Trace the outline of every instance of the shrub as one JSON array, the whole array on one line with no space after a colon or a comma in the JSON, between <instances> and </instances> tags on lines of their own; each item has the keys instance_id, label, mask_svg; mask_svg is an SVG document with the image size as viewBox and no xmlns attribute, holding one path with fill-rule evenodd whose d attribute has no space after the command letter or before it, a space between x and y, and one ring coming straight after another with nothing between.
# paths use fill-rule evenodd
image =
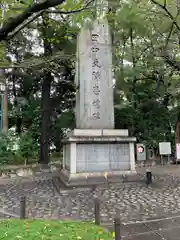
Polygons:
<instances>
[{"instance_id":1,"label":"shrub","mask_svg":"<svg viewBox=\"0 0 180 240\"><path fill-rule=\"evenodd\" d=\"M13 162L15 153L14 148L15 142L13 133L11 131L9 132L7 133L9 134L5 134L1 133L0 136L0 164L12 164Z\"/></svg>"},{"instance_id":2,"label":"shrub","mask_svg":"<svg viewBox=\"0 0 180 240\"><path fill-rule=\"evenodd\" d=\"M21 137L19 141L19 145L18 154L19 156L25 159L25 163L27 164L29 159L36 158L37 154L38 148L37 144L33 142L33 140L32 135L28 132L24 132Z\"/></svg>"},{"instance_id":3,"label":"shrub","mask_svg":"<svg viewBox=\"0 0 180 240\"><path fill-rule=\"evenodd\" d=\"M31 161L28 163L32 163L32 159L34 159L33 160L37 158L37 155L38 147L36 143L34 143L31 135L29 132L24 132L20 137L14 132L16 131L8 131L8 134L5 134L1 133L0 136L0 165L9 164L13 165L18 164L22 164L27 163L30 158Z\"/></svg>"}]
</instances>

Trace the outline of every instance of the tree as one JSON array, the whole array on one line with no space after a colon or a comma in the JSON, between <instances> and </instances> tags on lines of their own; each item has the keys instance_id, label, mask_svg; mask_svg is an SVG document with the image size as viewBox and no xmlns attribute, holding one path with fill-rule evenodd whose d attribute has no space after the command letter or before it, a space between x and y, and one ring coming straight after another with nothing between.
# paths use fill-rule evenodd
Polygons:
<instances>
[{"instance_id":1,"label":"tree","mask_svg":"<svg viewBox=\"0 0 180 240\"><path fill-rule=\"evenodd\" d=\"M11 84L12 81L12 92L10 91L11 96L15 101L13 105L13 117L11 123L16 123L19 135L23 129L27 129L32 132L32 136L35 142L40 140L41 136L40 153L40 163L48 163L49 144L55 144L57 149L61 150L61 139L63 136L61 128L66 127L60 119L65 116L63 112L74 105L74 88L72 70L73 72L73 66L71 61L58 59L58 60L46 63L46 71L44 68L40 69L38 64L33 70L32 67L23 69L19 68L15 69L7 75ZM57 52L58 48L63 47L64 51L72 49L68 43L69 39L66 39L66 35L69 36L67 29L63 32L63 23L59 30L55 29L50 18L48 27L47 24L47 20L44 19L46 25L39 24L40 34L39 39L44 40L44 48L50 46L51 54ZM30 58L32 59L31 46L30 42L25 38L21 38L21 40L13 41L9 47L9 54L15 56L15 61L20 62ZM41 90L42 94L41 106L43 111L40 108L40 98L39 94ZM24 100L26 104L21 104L20 100ZM52 37L56 33L57 38ZM26 51L20 51L21 47ZM39 130L41 122L41 134ZM44 53L42 54L38 57L43 57ZM51 87L52 92L50 95L50 88ZM52 78L49 80L49 75ZM40 118L40 113L43 116ZM19 34L15 37L18 38ZM45 53L49 55L49 52Z\"/></svg>"},{"instance_id":2,"label":"tree","mask_svg":"<svg viewBox=\"0 0 180 240\"><path fill-rule=\"evenodd\" d=\"M177 45L177 50L178 50L180 46L179 45L180 25L179 18L180 14L180 10L179 1L171 1L163 0L163 3L160 2L155 0L151 0L152 3L156 6L157 6L159 12L164 12L164 13L169 20L170 23L168 29L168 34L166 37L164 46L161 46L161 55L168 64L176 71L180 71L180 61L177 60L176 55L175 56L171 56L168 50L168 45L172 46L171 42L173 38L175 40L173 36L173 33L175 33L177 40L178 41L175 41Z\"/></svg>"},{"instance_id":3,"label":"tree","mask_svg":"<svg viewBox=\"0 0 180 240\"><path fill-rule=\"evenodd\" d=\"M160 11L164 12L164 13L168 19L169 17L170 22L167 36L166 36L164 45L161 48L161 55L166 63L173 68L173 70L177 72L178 74L180 71L180 63L179 59L180 41L180 20L179 22L180 10L179 1L168 1L164 0L163 3L159 2L155 0L151 0L151 1L159 10ZM180 144L180 122L179 113L177 113L176 130L176 143ZM175 44L176 46L176 50L172 52L172 48Z\"/></svg>"},{"instance_id":4,"label":"tree","mask_svg":"<svg viewBox=\"0 0 180 240\"><path fill-rule=\"evenodd\" d=\"M0 61L7 67L15 66L11 72L7 73L9 84L9 95L14 101L10 103L11 115L10 122L11 126L15 126L20 137L26 129L35 143L41 143L41 151L39 162L48 163L49 146L55 146L56 151L61 151L63 138L66 130L74 127L74 113L73 109L75 100L74 73L76 45L76 36L81 26L94 17L93 0L87 3L79 2L73 4L71 0L67 0L52 9L39 3L20 3L13 5L21 10L14 10L11 4L5 13L7 22L4 23L5 35L0 36L8 45L1 45L2 55L8 50L10 61L4 58ZM128 128L131 134L150 146L156 147L159 140L172 140L172 129L175 130L178 109L176 105L178 101L178 95L179 69L175 67L178 63L178 30L177 26L179 19L175 19L176 13L176 6L168 1L165 7L162 2L130 0L117 3L109 2L112 6L107 14L112 31L113 41L113 69L116 80L115 93L115 112L116 128ZM10 18L13 14L17 18L21 16L17 26L12 27ZM34 51L34 45L37 49L41 46L44 51L39 53ZM49 0L42 3L52 3L58 2ZM33 38L31 33L35 30L37 34ZM175 65L170 63L169 59L175 61ZM12 3L12 0L7 0L8 5ZM168 53L168 59L162 53ZM173 16L172 20L168 12ZM29 9L34 10L29 13Z\"/></svg>"},{"instance_id":5,"label":"tree","mask_svg":"<svg viewBox=\"0 0 180 240\"><path fill-rule=\"evenodd\" d=\"M64 47L69 40L64 38L68 33L69 26L61 30L60 34L63 41L59 40L59 36L57 35L58 23L54 24L57 19L53 17L49 18L48 12L43 11L49 7L56 6L64 1L45 1L43 4L39 3L32 3L30 7L24 3L23 5L24 11L16 17L12 19L8 19L4 24L1 30L1 35L0 39L8 40L12 48L12 41L9 41L11 38L20 35L25 36L26 40L24 41L25 45L29 34L27 30L30 26L29 24L33 20L36 25L37 30L42 33L41 35L43 40L44 54L43 58L46 59L41 62L39 66L35 65L38 69L39 76L33 72L38 80L38 91L41 88L42 95L41 108L42 115L40 123L41 123L40 144L40 156L39 163L48 163L49 159L48 159L50 140L54 140L57 146L59 141L58 132L55 133L56 137L50 135L50 128L53 129L56 122L59 122L59 116L64 114L61 108L60 114L55 105L55 96L52 100L50 90L55 78L61 81L62 77L66 82L66 76L61 74L67 74L67 63L62 60L51 60L55 51L63 51L62 56L66 51ZM34 78L30 72L31 66L24 65L27 68L26 73L21 69L20 63L25 62L24 54L18 59L18 52L14 49L12 50L16 52L16 63L18 63L18 67L14 68L11 76L9 75L13 83L14 108L16 113L15 119L16 117L17 132L21 134L23 125L24 126L32 128L32 123L33 119L31 117L25 122L24 113L27 113L27 103L23 107L18 100L18 99L23 97L29 104L33 99L29 97L33 90L31 87L35 86L30 83L28 79L30 76ZM80 12L87 7L89 3L81 7L83 5L81 2L77 4L77 10L72 11L68 11L69 7L71 7L71 1L64 7L67 11L59 11L58 14L62 14ZM71 92L75 90L72 86L72 79L66 90L60 94L61 101L64 101L64 95L68 103L67 97L71 97ZM15 85L15 81L17 85L17 80L20 80L21 90L17 92ZM57 74L59 64L64 65L63 69L60 70L61 75L59 77ZM39 21L37 25L35 19L40 16L42 16L43 22ZM38 11L37 15L26 22L26 19ZM32 54L29 54L28 58L32 63ZM63 135L61 129L59 129L59 136ZM55 116L55 118L51 120L50 116ZM22 77L28 80L21 81ZM64 44L63 48L60 49L58 48ZM27 95L23 96L23 90ZM39 85L42 80L42 86ZM77 35L74 31L72 34ZM63 27L68 24L66 22ZM46 60L50 58L50 62ZM70 93L68 96L66 92ZM10 4L13 1L9 1ZM44 65L41 70L42 65ZM40 58L42 58L41 54ZM76 10L76 3L75 8ZM25 76L18 76L23 75Z\"/></svg>"},{"instance_id":6,"label":"tree","mask_svg":"<svg viewBox=\"0 0 180 240\"><path fill-rule=\"evenodd\" d=\"M51 74L51 71L47 70L44 70L44 76L42 84L42 89L41 93L42 97L41 106L42 116L41 121L41 125L40 150L40 154L39 163L47 164L49 161L49 144L50 124L51 106L50 93L51 89L51 85L53 78ZM48 42L49 36L48 37L49 31L49 17L46 11L43 13L42 22L43 20L42 33L43 38L44 54L46 56L51 56L52 54L52 50L51 43L49 40Z\"/></svg>"},{"instance_id":7,"label":"tree","mask_svg":"<svg viewBox=\"0 0 180 240\"><path fill-rule=\"evenodd\" d=\"M150 4L146 1L130 1L125 3L121 2L119 9L113 8L109 18L113 32L114 62L114 69L116 81L115 98L116 128L129 128L131 134L137 137L138 141L143 141L152 147L157 146L158 141L173 140L172 127L174 130L174 119L171 118L169 107L171 107L177 96L174 90L177 86L179 78L177 72L161 55L162 46L165 46L167 38L169 34L169 28L172 24L172 20L157 8L152 8L152 3ZM172 53L177 53L177 46L172 39L177 39L176 30L171 34L171 40L168 46ZM152 12L155 13L152 19Z\"/></svg>"},{"instance_id":8,"label":"tree","mask_svg":"<svg viewBox=\"0 0 180 240\"><path fill-rule=\"evenodd\" d=\"M30 0L18 1L19 3L17 6L17 1L9 0L11 1L4 1L1 2L1 6L6 5L4 4L9 4L13 6L15 3L17 8L19 4L22 7L23 11L13 17L9 17L7 21L3 24L3 26L0 30L0 41L7 40L11 39L14 36L28 24L36 19L43 14L44 11L50 8L55 7L61 5L65 2L67 2L67 0L46 0L42 2L38 2ZM64 14L69 14L79 12L85 9L91 3L89 2L80 8L72 11L59 11L59 13ZM70 0L69 4L72 5L72 3Z\"/></svg>"}]
</instances>

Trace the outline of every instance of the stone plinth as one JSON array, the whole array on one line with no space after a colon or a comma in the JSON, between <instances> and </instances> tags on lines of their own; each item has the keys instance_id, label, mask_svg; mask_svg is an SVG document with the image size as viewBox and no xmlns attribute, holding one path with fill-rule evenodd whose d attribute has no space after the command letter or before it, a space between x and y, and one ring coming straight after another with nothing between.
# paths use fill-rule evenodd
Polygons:
<instances>
[{"instance_id":1,"label":"stone plinth","mask_svg":"<svg viewBox=\"0 0 180 240\"><path fill-rule=\"evenodd\" d=\"M111 182L118 182L121 175L135 173L134 145L136 138L128 137L128 130L117 130L86 129L88 130L80 129L76 129L69 133L67 138L64 141L64 148L63 169L61 172L61 178L65 183L67 185L83 185L100 183Z\"/></svg>"}]
</instances>

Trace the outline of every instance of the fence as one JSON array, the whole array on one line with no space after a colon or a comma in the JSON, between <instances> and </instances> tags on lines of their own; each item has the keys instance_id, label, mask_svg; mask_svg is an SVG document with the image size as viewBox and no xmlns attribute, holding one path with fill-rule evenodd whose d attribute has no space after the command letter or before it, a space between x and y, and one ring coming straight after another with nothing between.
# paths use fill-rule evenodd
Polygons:
<instances>
[{"instance_id":1,"label":"fence","mask_svg":"<svg viewBox=\"0 0 180 240\"><path fill-rule=\"evenodd\" d=\"M100 195L95 197L95 199L93 195L93 199L94 203L92 206L92 208L94 204L94 213L92 210L92 218L96 219L95 220L95 224L98 225L103 225L103 217L101 216L101 212L105 203L102 204ZM115 212L115 209L113 205L114 212L113 217L111 214L111 220L113 220L113 225L115 236L115 240L120 240L121 238L121 232L122 228L120 216L120 213L118 209L117 208ZM22 196L20 199L20 210L19 215L20 213L20 219L26 219L26 197ZM151 170L148 170L146 173L146 182L148 185L152 183L152 174ZM109 212L108 207L107 205L106 207L108 212ZM107 219L110 219L110 216L108 216L109 218Z\"/></svg>"},{"instance_id":2,"label":"fence","mask_svg":"<svg viewBox=\"0 0 180 240\"><path fill-rule=\"evenodd\" d=\"M100 225L101 224L100 209L100 199L96 197L94 200L94 209L95 223L96 225ZM120 216L116 215L118 216L114 219L114 228L115 236L115 240L121 240L120 227L121 223L120 222ZM20 199L20 219L26 219L26 197L24 196L23 195Z\"/></svg>"},{"instance_id":3,"label":"fence","mask_svg":"<svg viewBox=\"0 0 180 240\"><path fill-rule=\"evenodd\" d=\"M99 197L95 197L94 200L94 211L93 216L94 214L95 224L97 225L101 225L102 222L101 213L100 214L102 207L101 201ZM121 227L120 214L119 210L116 210L116 213L112 219L113 221L115 237L115 240L120 240L121 238ZM26 197L24 196L23 195L20 199L20 219L26 219ZM151 184L152 182L152 174L151 170L148 170L146 173L146 182L147 184Z\"/></svg>"}]
</instances>

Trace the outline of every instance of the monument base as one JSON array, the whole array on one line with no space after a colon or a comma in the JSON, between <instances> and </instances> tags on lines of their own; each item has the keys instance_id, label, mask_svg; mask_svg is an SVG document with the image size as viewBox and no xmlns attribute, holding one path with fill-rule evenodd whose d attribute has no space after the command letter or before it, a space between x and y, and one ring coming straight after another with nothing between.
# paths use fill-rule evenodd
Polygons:
<instances>
[{"instance_id":1,"label":"monument base","mask_svg":"<svg viewBox=\"0 0 180 240\"><path fill-rule=\"evenodd\" d=\"M64 141L64 145L63 164L63 168L60 174L61 180L68 186L74 186L98 184L102 184L108 182L118 182L122 181L124 175L135 174L134 142L137 140L133 137L128 137L128 130L117 130L113 129L109 130L89 129L76 129L69 133Z\"/></svg>"},{"instance_id":2,"label":"monument base","mask_svg":"<svg viewBox=\"0 0 180 240\"><path fill-rule=\"evenodd\" d=\"M100 184L105 184L110 183L108 184L117 183L123 183L127 176L133 176L137 174L135 170L133 171L117 171L109 172L111 171L106 172L102 172L90 173L89 172L85 173L81 173L71 174L68 170L64 169L63 169L60 174L61 181L67 186L90 186Z\"/></svg>"}]
</instances>

